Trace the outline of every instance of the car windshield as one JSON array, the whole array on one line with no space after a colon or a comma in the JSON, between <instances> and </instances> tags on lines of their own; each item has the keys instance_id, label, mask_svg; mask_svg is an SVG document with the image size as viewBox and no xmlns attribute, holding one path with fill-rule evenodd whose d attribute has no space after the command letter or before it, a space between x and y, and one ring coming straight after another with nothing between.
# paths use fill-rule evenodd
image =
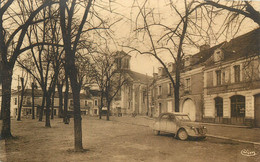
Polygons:
<instances>
[{"instance_id":1,"label":"car windshield","mask_svg":"<svg viewBox=\"0 0 260 162\"><path fill-rule=\"evenodd\" d=\"M177 115L175 116L177 120L186 121L190 121L190 119L188 115Z\"/></svg>"}]
</instances>

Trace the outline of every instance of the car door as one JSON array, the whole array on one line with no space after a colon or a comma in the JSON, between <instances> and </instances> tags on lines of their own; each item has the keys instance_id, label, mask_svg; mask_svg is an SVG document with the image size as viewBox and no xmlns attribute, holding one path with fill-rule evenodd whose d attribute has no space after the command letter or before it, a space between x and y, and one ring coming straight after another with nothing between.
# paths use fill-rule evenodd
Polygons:
<instances>
[{"instance_id":1,"label":"car door","mask_svg":"<svg viewBox=\"0 0 260 162\"><path fill-rule=\"evenodd\" d=\"M168 118L168 114L166 114L162 115L162 116L159 123L160 131L166 131Z\"/></svg>"},{"instance_id":2,"label":"car door","mask_svg":"<svg viewBox=\"0 0 260 162\"><path fill-rule=\"evenodd\" d=\"M168 119L167 120L167 130L166 131L170 133L176 133L177 125L176 124L176 120L174 116L175 115L169 115Z\"/></svg>"}]
</instances>

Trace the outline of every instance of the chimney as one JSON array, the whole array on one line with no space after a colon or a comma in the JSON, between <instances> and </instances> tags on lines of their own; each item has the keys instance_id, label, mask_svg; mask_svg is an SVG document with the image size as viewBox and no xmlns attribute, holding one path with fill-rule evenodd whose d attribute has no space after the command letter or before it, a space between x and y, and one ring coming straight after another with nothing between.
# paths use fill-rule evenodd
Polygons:
<instances>
[{"instance_id":1,"label":"chimney","mask_svg":"<svg viewBox=\"0 0 260 162\"><path fill-rule=\"evenodd\" d=\"M210 45L209 44L205 44L203 45L202 45L198 48L200 48L200 52L205 50L210 49Z\"/></svg>"},{"instance_id":2,"label":"chimney","mask_svg":"<svg viewBox=\"0 0 260 162\"><path fill-rule=\"evenodd\" d=\"M169 63L168 64L168 70L170 73L173 72L175 67L174 68L174 64L175 63L171 62Z\"/></svg>"},{"instance_id":3,"label":"chimney","mask_svg":"<svg viewBox=\"0 0 260 162\"><path fill-rule=\"evenodd\" d=\"M184 60L184 66L186 67L191 65L191 56L189 55L185 57Z\"/></svg>"},{"instance_id":4,"label":"chimney","mask_svg":"<svg viewBox=\"0 0 260 162\"><path fill-rule=\"evenodd\" d=\"M163 67L159 67L158 69L158 73L159 77L163 76L164 74L164 68Z\"/></svg>"},{"instance_id":5,"label":"chimney","mask_svg":"<svg viewBox=\"0 0 260 162\"><path fill-rule=\"evenodd\" d=\"M153 78L156 79L158 78L158 73L153 73Z\"/></svg>"},{"instance_id":6,"label":"chimney","mask_svg":"<svg viewBox=\"0 0 260 162\"><path fill-rule=\"evenodd\" d=\"M89 95L90 93L90 88L91 87L87 86L86 85L85 90L86 95Z\"/></svg>"}]
</instances>

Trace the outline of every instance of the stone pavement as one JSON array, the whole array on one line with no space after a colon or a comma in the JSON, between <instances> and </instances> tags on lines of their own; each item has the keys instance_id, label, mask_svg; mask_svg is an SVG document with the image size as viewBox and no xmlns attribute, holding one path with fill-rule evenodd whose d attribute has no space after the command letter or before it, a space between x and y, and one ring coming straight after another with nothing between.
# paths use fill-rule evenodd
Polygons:
<instances>
[{"instance_id":1,"label":"stone pavement","mask_svg":"<svg viewBox=\"0 0 260 162\"><path fill-rule=\"evenodd\" d=\"M218 138L231 140L239 142L243 142L248 143L260 145L260 128L252 128L244 126L240 126L228 125L221 124L203 123L199 123L206 126L208 131L207 136L212 137ZM130 124L141 125L141 126L152 127L153 123L154 123L155 119L144 116L140 116L132 117L128 116L124 116L122 117L113 117L111 118L112 120Z\"/></svg>"}]
</instances>

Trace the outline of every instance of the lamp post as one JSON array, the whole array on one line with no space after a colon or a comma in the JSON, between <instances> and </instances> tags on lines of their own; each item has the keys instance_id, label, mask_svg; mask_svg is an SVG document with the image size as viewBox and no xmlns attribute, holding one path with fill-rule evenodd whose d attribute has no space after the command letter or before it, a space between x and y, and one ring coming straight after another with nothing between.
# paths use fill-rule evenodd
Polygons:
<instances>
[{"instance_id":1,"label":"lamp post","mask_svg":"<svg viewBox=\"0 0 260 162\"><path fill-rule=\"evenodd\" d=\"M35 114L34 101L34 88L37 88L37 84L36 86L33 81L31 85L32 89L32 119L35 119Z\"/></svg>"}]
</instances>

